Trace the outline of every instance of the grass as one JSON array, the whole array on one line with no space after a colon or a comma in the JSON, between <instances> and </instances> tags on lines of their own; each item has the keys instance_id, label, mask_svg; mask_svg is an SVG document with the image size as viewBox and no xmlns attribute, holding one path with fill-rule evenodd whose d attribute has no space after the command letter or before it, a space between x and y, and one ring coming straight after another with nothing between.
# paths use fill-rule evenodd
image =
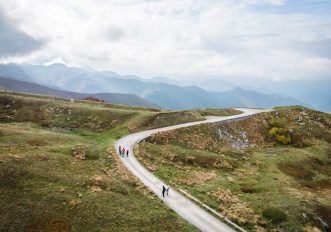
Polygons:
<instances>
[{"instance_id":1,"label":"grass","mask_svg":"<svg viewBox=\"0 0 331 232\"><path fill-rule=\"evenodd\" d=\"M100 102L84 100L76 100L76 98L73 102L75 103L79 103L84 104L84 106L90 105L91 106L99 106L108 108L113 109L130 110L139 111L154 112L158 112L162 111L159 109L140 107L123 105L115 104ZM3 96L9 96L7 95L14 96L19 96L25 98L43 99L43 100L60 102L65 103L72 103L72 99L67 99L53 96L38 94L25 93L6 91L0 90L0 95Z\"/></svg>"},{"instance_id":2,"label":"grass","mask_svg":"<svg viewBox=\"0 0 331 232\"><path fill-rule=\"evenodd\" d=\"M190 112L194 112L200 114L202 116L227 116L234 115L242 113L240 112L242 111L230 108L222 109L207 108L205 109L200 109L190 110Z\"/></svg>"},{"instance_id":3,"label":"grass","mask_svg":"<svg viewBox=\"0 0 331 232\"><path fill-rule=\"evenodd\" d=\"M98 160L78 160L71 155L71 148L78 144L88 144L93 145L95 141L76 135L64 134L48 131L30 124L21 123L17 124L0 124L1 139L0 144L0 166L1 170L0 181L1 208L0 213L2 220L0 231L117 231L153 231L157 230L166 231L178 230L183 231L194 231L193 227L189 225L168 209L152 194L138 183L131 177L122 176L113 172L118 168L112 157L105 157L104 150L101 151L103 158Z\"/></svg>"},{"instance_id":4,"label":"grass","mask_svg":"<svg viewBox=\"0 0 331 232\"><path fill-rule=\"evenodd\" d=\"M136 131L204 119L202 114L193 111L171 112L135 107L122 106L90 101L76 101L40 95L0 92L0 217L3 221L0 225L0 231L196 231L196 229L168 208L153 194L138 181L122 166L114 152L113 146L114 141L128 134L132 131ZM211 110L206 111L221 114L229 114L237 112L230 109L222 110ZM88 159L82 160L77 158L77 152L86 152Z\"/></svg>"},{"instance_id":5,"label":"grass","mask_svg":"<svg viewBox=\"0 0 331 232\"><path fill-rule=\"evenodd\" d=\"M241 111L233 109L213 109L209 108L207 109L199 109L180 111L176 111L156 113L152 115L137 118L136 120L130 122L129 129L132 133L137 131L157 128L170 126L184 123L205 120L207 116L226 116L233 115L241 113Z\"/></svg>"},{"instance_id":6,"label":"grass","mask_svg":"<svg viewBox=\"0 0 331 232\"><path fill-rule=\"evenodd\" d=\"M1 93L0 98L0 204L0 216L1 220L0 231L196 231L195 227L189 224L168 208L153 194L131 175L119 162L112 148L115 140L129 133L128 124L138 118L155 114L154 110L139 109L127 107L112 107L106 104L83 102L74 102L41 96ZM72 153L78 146L97 148L92 151L98 153L93 159L79 160Z\"/></svg>"},{"instance_id":7,"label":"grass","mask_svg":"<svg viewBox=\"0 0 331 232\"><path fill-rule=\"evenodd\" d=\"M317 216L328 222L331 203L330 191L331 171L331 146L328 140L331 126L330 116L313 111L307 111L296 107L283 109L275 112L265 113L246 120L227 124L201 125L158 134L140 143L135 152L141 162L158 176L176 188L182 188L203 202L222 213L250 231L257 227L263 227L268 231L274 229L280 229L284 231L301 231L313 226L323 229L321 222L317 220ZM296 144L283 145L274 141L268 136L268 132L275 122L292 132L305 133L306 138L309 142L309 146L296 146ZM272 213L282 211L285 215L276 214L270 216L268 212L271 207ZM278 118L282 120L273 120L272 125L268 124L272 118ZM287 117L287 122L281 119Z\"/></svg>"}]
</instances>

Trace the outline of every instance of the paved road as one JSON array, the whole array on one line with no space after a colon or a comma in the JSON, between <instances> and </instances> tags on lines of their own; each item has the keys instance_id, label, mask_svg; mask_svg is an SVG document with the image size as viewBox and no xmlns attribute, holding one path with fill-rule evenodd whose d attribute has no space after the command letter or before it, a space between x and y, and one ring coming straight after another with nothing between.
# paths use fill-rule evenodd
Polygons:
<instances>
[{"instance_id":1,"label":"paved road","mask_svg":"<svg viewBox=\"0 0 331 232\"><path fill-rule=\"evenodd\" d=\"M200 124L211 123L246 117L266 111L267 110L247 109L240 109L244 113L237 115L222 117L210 117L204 121L192 122L178 125L155 129L145 131L132 134L122 138L115 143L116 150L118 153L118 146L121 145L130 150L129 158L126 157L121 159L125 166L136 176L161 199L163 200L165 204L190 223L194 225L202 231L206 231L211 232L215 231L219 232L222 231L226 232L234 230L211 214L201 208L178 192L172 189L169 192L169 196L163 198L161 193L162 185L166 184L156 177L138 162L133 153L133 146L140 141L156 133Z\"/></svg>"}]
</instances>

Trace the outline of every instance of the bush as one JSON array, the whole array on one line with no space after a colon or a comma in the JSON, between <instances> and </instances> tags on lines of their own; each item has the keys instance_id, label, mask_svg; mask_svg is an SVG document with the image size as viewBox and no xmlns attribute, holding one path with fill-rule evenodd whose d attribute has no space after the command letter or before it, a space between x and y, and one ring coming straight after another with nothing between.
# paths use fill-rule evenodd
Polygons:
<instances>
[{"instance_id":1,"label":"bush","mask_svg":"<svg viewBox=\"0 0 331 232\"><path fill-rule=\"evenodd\" d=\"M194 164L195 163L200 166L205 167L213 167L217 161L217 157L211 156L206 156L200 155L202 156L196 156L194 160Z\"/></svg>"},{"instance_id":2,"label":"bush","mask_svg":"<svg viewBox=\"0 0 331 232\"><path fill-rule=\"evenodd\" d=\"M241 186L240 185L240 190L245 193L255 193L256 191L255 187L250 185L245 184Z\"/></svg>"},{"instance_id":3,"label":"bush","mask_svg":"<svg viewBox=\"0 0 331 232\"><path fill-rule=\"evenodd\" d=\"M105 102L104 99L98 99L98 98L91 96L89 96L82 99L83 100L93 101L100 102Z\"/></svg>"},{"instance_id":4,"label":"bush","mask_svg":"<svg viewBox=\"0 0 331 232\"><path fill-rule=\"evenodd\" d=\"M280 210L276 208L271 207L269 208L264 209L262 213L264 217L272 221L273 223L278 224L286 220L287 219L287 215Z\"/></svg>"},{"instance_id":5,"label":"bush","mask_svg":"<svg viewBox=\"0 0 331 232\"><path fill-rule=\"evenodd\" d=\"M280 135L276 135L276 139L278 143L279 142L285 145L287 145L291 143L291 138L290 136Z\"/></svg>"},{"instance_id":6,"label":"bush","mask_svg":"<svg viewBox=\"0 0 331 232\"><path fill-rule=\"evenodd\" d=\"M273 118L269 121L269 125L273 127L277 127L284 128L286 127L288 123L286 119L281 117L282 118Z\"/></svg>"},{"instance_id":7,"label":"bush","mask_svg":"<svg viewBox=\"0 0 331 232\"><path fill-rule=\"evenodd\" d=\"M302 148L303 147L307 147L312 145L312 141L311 143L308 139L308 134L302 131L298 130L294 130L291 134L292 143L294 146Z\"/></svg>"},{"instance_id":8,"label":"bush","mask_svg":"<svg viewBox=\"0 0 331 232\"><path fill-rule=\"evenodd\" d=\"M87 159L94 160L98 159L100 158L99 149L96 145L94 146L87 146L85 147L86 155Z\"/></svg>"},{"instance_id":9,"label":"bush","mask_svg":"<svg viewBox=\"0 0 331 232\"><path fill-rule=\"evenodd\" d=\"M268 133L274 140L282 144L286 145L291 144L292 141L291 138L290 134L288 130L284 128L273 127Z\"/></svg>"},{"instance_id":10,"label":"bush","mask_svg":"<svg viewBox=\"0 0 331 232\"><path fill-rule=\"evenodd\" d=\"M72 155L76 157L77 159L84 160L88 159L90 160L94 160L99 159L100 155L99 154L99 150L97 146L96 145L94 146L84 145L86 146L79 145L72 149Z\"/></svg>"}]
</instances>

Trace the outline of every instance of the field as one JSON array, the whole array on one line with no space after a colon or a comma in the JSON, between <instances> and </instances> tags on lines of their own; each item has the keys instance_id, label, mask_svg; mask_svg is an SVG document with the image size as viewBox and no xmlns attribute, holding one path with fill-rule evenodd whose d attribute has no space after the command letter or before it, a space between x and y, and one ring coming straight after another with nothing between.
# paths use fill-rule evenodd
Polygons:
<instances>
[{"instance_id":1,"label":"field","mask_svg":"<svg viewBox=\"0 0 331 232\"><path fill-rule=\"evenodd\" d=\"M0 231L195 231L195 228L180 218L172 211L163 205L157 197L151 193L123 168L113 151L112 146L114 140L128 133L127 124L139 117L157 113L153 110L116 106L91 102L73 102L40 96L1 93L0 98L0 197L0 216L1 220Z\"/></svg>"},{"instance_id":2,"label":"field","mask_svg":"<svg viewBox=\"0 0 331 232\"><path fill-rule=\"evenodd\" d=\"M331 225L331 135L331 119L330 115L299 107L281 108L273 112L261 114L245 120L224 124L212 124L195 126L157 134L139 144L135 149L135 153L144 165L162 179L171 183L173 187L183 189L250 231L322 231L326 228L326 224Z\"/></svg>"},{"instance_id":3,"label":"field","mask_svg":"<svg viewBox=\"0 0 331 232\"><path fill-rule=\"evenodd\" d=\"M0 92L0 217L3 221L0 225L0 231L197 231L194 227L183 220L171 210L164 206L162 202L146 188L122 166L113 148L114 141L131 132L188 122L192 121L203 120L205 115L212 114L226 115L240 112L230 109L208 109L204 110L171 112L163 110L115 105L91 101L75 101L40 95Z\"/></svg>"}]
</instances>

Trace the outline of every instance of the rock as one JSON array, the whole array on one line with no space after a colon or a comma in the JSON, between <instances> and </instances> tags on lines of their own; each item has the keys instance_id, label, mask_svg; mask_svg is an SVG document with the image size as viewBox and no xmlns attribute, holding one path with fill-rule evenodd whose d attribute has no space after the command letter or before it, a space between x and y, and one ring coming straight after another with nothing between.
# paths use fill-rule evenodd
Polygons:
<instances>
[{"instance_id":1,"label":"rock","mask_svg":"<svg viewBox=\"0 0 331 232\"><path fill-rule=\"evenodd\" d=\"M81 202L81 200L77 199L72 199L74 200L70 200L68 203L69 206L76 206L80 204Z\"/></svg>"},{"instance_id":2,"label":"rock","mask_svg":"<svg viewBox=\"0 0 331 232\"><path fill-rule=\"evenodd\" d=\"M73 156L76 156L74 157L80 160L86 160L87 158L86 153L83 147L79 146L77 147L73 150L72 151Z\"/></svg>"},{"instance_id":3,"label":"rock","mask_svg":"<svg viewBox=\"0 0 331 232\"><path fill-rule=\"evenodd\" d=\"M92 186L91 189L92 192L99 192L103 190L99 187L97 186Z\"/></svg>"}]
</instances>

